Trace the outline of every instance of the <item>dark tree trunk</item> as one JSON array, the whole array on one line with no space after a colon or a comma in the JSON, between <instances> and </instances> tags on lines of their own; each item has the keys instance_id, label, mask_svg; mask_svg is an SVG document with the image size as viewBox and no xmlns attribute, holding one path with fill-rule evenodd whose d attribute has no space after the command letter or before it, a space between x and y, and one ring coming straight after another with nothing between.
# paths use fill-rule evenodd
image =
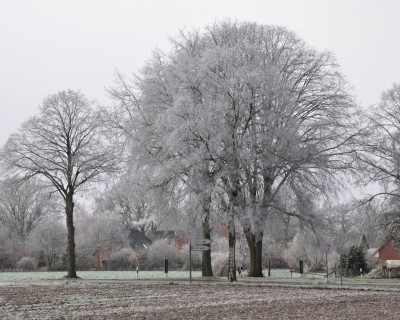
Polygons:
<instances>
[{"instance_id":1,"label":"dark tree trunk","mask_svg":"<svg viewBox=\"0 0 400 320\"><path fill-rule=\"evenodd\" d=\"M211 196L209 196L203 204L204 217L202 225L203 233L203 238L206 239L210 240L211 239L210 230L209 217L210 219L210 208ZM202 253L202 276L205 277L209 277L213 276L212 266L211 261L211 248L210 250L204 251Z\"/></svg>"},{"instance_id":2,"label":"dark tree trunk","mask_svg":"<svg viewBox=\"0 0 400 320\"><path fill-rule=\"evenodd\" d=\"M66 213L67 235L67 251L68 271L67 278L77 278L76 269L75 243L75 231L73 219L74 205L73 198L73 194L68 194L65 199L66 207Z\"/></svg>"},{"instance_id":3,"label":"dark tree trunk","mask_svg":"<svg viewBox=\"0 0 400 320\"><path fill-rule=\"evenodd\" d=\"M236 272L235 251L236 234L235 234L234 213L230 211L230 215L228 225L228 229L229 233L228 237L229 249L229 264L228 277L228 281L231 282L237 281Z\"/></svg>"},{"instance_id":4,"label":"dark tree trunk","mask_svg":"<svg viewBox=\"0 0 400 320\"><path fill-rule=\"evenodd\" d=\"M245 228L244 230L249 250L250 259L249 263L249 267L248 276L253 277L263 277L262 268L262 243L263 233L259 232L256 236L249 228Z\"/></svg>"}]
</instances>

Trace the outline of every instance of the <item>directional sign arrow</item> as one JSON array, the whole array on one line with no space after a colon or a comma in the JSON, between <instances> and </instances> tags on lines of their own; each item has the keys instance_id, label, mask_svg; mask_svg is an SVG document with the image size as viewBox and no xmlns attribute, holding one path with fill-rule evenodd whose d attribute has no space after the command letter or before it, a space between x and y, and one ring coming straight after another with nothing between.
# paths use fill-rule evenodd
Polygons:
<instances>
[{"instance_id":1,"label":"directional sign arrow","mask_svg":"<svg viewBox=\"0 0 400 320\"><path fill-rule=\"evenodd\" d=\"M194 251L205 251L210 250L210 247L206 245L195 245L193 246L192 244L191 250Z\"/></svg>"},{"instance_id":2,"label":"directional sign arrow","mask_svg":"<svg viewBox=\"0 0 400 320\"><path fill-rule=\"evenodd\" d=\"M192 241L192 245L196 246L209 245L210 245L211 241L212 240L206 239L195 239L193 240Z\"/></svg>"}]
</instances>

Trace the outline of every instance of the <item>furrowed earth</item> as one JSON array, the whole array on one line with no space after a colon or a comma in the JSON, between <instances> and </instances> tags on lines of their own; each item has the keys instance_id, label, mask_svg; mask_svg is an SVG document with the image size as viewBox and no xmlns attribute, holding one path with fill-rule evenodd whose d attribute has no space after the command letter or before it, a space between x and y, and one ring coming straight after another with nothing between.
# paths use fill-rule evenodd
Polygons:
<instances>
[{"instance_id":1,"label":"furrowed earth","mask_svg":"<svg viewBox=\"0 0 400 320\"><path fill-rule=\"evenodd\" d=\"M114 281L109 282L77 280L58 280L37 282L11 283L2 284L0 288L0 319L152 319L291 319L400 319L400 292L395 292L310 288L282 287L259 285L232 285L225 283L177 283L173 282L155 283L122 282Z\"/></svg>"}]
</instances>

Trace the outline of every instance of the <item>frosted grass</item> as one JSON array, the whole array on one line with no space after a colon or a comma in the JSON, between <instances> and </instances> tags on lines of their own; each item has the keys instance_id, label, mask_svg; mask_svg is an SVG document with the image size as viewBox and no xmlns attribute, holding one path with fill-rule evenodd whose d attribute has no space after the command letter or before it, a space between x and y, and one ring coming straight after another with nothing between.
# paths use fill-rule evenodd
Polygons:
<instances>
[{"instance_id":1,"label":"frosted grass","mask_svg":"<svg viewBox=\"0 0 400 320\"><path fill-rule=\"evenodd\" d=\"M125 280L148 279L148 280L155 279L169 279L167 278L176 279L174 278L182 279L189 278L189 271L170 271L167 276L163 271L139 271L139 274L135 271L78 271L77 274L80 278L87 280ZM64 279L67 273L65 272L0 272L0 282L21 281L55 280ZM192 271L192 278L201 277L201 271Z\"/></svg>"},{"instance_id":2,"label":"frosted grass","mask_svg":"<svg viewBox=\"0 0 400 320\"><path fill-rule=\"evenodd\" d=\"M170 271L167 276L163 271L140 271L139 269L138 275L136 271L78 271L77 276L85 280L135 280L178 279L189 279L189 271ZM63 271L61 272L0 272L0 282L23 281L56 280L65 279L67 272ZM291 273L289 269L271 269L271 274L270 278L283 279L297 279L301 278L300 274L295 272ZM304 274L303 278L323 278L325 274ZM201 271L192 271L192 278L201 278ZM268 278L268 270L263 270L264 278ZM246 279L246 271L243 274ZM238 274L238 279L242 278Z\"/></svg>"}]
</instances>

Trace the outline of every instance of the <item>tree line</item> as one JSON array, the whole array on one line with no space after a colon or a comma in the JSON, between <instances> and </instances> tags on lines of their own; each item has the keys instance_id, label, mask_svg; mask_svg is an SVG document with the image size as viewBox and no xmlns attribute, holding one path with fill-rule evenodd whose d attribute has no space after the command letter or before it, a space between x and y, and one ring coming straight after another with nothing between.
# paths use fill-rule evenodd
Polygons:
<instances>
[{"instance_id":1,"label":"tree line","mask_svg":"<svg viewBox=\"0 0 400 320\"><path fill-rule=\"evenodd\" d=\"M399 176L400 84L384 92L378 105L367 108L358 106L332 53L319 51L309 46L294 33L284 27L225 21L200 30L183 31L171 41L171 48L167 53L156 50L140 72L129 78L117 73L115 85L107 89L112 102L110 106L99 108L79 91L62 91L45 98L38 115L25 122L17 133L12 134L1 151L0 159L4 174L0 210L2 222L18 223L17 215L9 203L21 197L25 189L30 189L35 200L26 211L22 224L14 228L22 240L54 208L63 207L67 229L68 277L76 277L74 210L76 195L94 186L102 185L103 191L96 199L96 211L118 211L120 222L126 230L136 228L143 231L176 221L185 229L201 228L203 238L210 239L214 224L226 225L228 229L228 279L236 281L236 228L241 225L249 256L248 267L249 276L258 277L263 275L263 245L273 232L270 227L278 223L287 243L295 236L287 234L294 223L298 229L317 238L319 230L353 228L371 212L375 212L367 228L390 226L390 234L396 235L399 221L397 206ZM364 186L378 183L383 190L360 203L327 211L330 203L337 201L339 194L353 185ZM204 276L212 276L211 251L205 251L202 255ZM346 217L353 216L353 223L346 222Z\"/></svg>"}]
</instances>

